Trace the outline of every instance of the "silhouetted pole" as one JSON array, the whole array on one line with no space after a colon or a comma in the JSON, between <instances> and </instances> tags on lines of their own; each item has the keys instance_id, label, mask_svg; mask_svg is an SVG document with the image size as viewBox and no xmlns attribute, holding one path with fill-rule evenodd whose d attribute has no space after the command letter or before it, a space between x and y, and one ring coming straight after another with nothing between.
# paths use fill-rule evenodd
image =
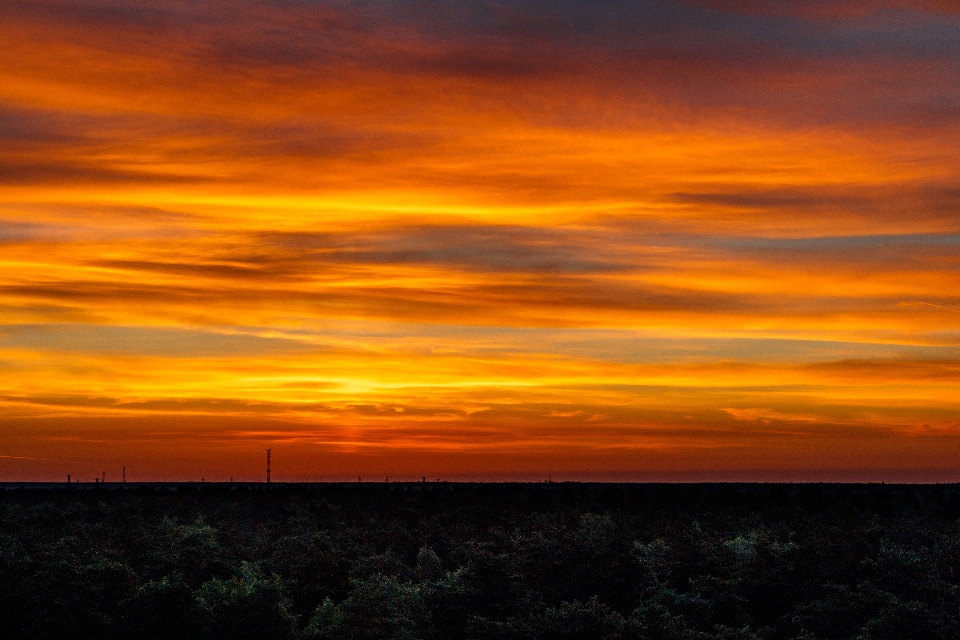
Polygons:
<instances>
[{"instance_id":1,"label":"silhouetted pole","mask_svg":"<svg viewBox=\"0 0 960 640\"><path fill-rule=\"evenodd\" d=\"M71 482L71 474L67 474L67 484L70 484Z\"/></svg>"},{"instance_id":2,"label":"silhouetted pole","mask_svg":"<svg viewBox=\"0 0 960 640\"><path fill-rule=\"evenodd\" d=\"M126 483L126 470L125 466L123 466L122 479L123 483Z\"/></svg>"},{"instance_id":3,"label":"silhouetted pole","mask_svg":"<svg viewBox=\"0 0 960 640\"><path fill-rule=\"evenodd\" d=\"M101 483L105 483L105 471L102 472Z\"/></svg>"},{"instance_id":4,"label":"silhouetted pole","mask_svg":"<svg viewBox=\"0 0 960 640\"><path fill-rule=\"evenodd\" d=\"M271 482L271 449L266 449L267 459L266 482L269 483Z\"/></svg>"}]
</instances>

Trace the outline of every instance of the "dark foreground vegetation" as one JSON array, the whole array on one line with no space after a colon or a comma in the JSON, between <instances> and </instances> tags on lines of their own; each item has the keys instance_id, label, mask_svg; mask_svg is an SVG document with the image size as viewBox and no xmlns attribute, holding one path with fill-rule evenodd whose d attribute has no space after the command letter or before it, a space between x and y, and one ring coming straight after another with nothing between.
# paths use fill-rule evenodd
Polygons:
<instances>
[{"instance_id":1,"label":"dark foreground vegetation","mask_svg":"<svg viewBox=\"0 0 960 640\"><path fill-rule=\"evenodd\" d=\"M892 639L960 638L960 487L703 485L394 485L128 487L0 489L0 622L3 638L146 638L525 639Z\"/></svg>"}]
</instances>

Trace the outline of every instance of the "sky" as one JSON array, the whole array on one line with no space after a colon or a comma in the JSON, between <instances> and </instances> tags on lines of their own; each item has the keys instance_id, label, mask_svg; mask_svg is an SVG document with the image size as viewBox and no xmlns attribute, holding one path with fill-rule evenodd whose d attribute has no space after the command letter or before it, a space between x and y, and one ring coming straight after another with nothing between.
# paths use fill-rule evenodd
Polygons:
<instances>
[{"instance_id":1,"label":"sky","mask_svg":"<svg viewBox=\"0 0 960 640\"><path fill-rule=\"evenodd\" d=\"M132 480L263 480L266 448L273 450L273 480L567 480L960 481L960 9L955 2L888 0L383 1L4 0L0 10L0 481L80 479Z\"/></svg>"}]
</instances>

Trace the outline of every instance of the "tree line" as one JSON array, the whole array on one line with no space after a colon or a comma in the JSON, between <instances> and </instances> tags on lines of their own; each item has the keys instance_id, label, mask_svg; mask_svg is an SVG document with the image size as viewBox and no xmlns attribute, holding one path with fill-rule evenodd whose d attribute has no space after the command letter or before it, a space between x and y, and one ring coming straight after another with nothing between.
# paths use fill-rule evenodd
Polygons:
<instances>
[{"instance_id":1,"label":"tree line","mask_svg":"<svg viewBox=\"0 0 960 640\"><path fill-rule=\"evenodd\" d=\"M176 488L0 489L0 615L7 638L175 638L395 640L471 639L799 640L960 638L960 492L957 487L585 485L395 485L248 486L196 485Z\"/></svg>"}]
</instances>

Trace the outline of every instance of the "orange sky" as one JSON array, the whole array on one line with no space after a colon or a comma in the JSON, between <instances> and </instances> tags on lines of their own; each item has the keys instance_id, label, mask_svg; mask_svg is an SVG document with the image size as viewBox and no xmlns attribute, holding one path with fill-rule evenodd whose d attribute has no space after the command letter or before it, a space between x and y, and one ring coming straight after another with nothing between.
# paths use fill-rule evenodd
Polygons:
<instances>
[{"instance_id":1,"label":"orange sky","mask_svg":"<svg viewBox=\"0 0 960 640\"><path fill-rule=\"evenodd\" d=\"M265 447L273 448L275 479L352 478L541 479L960 480L960 13L952 2L824 1L696 0L668 2L247 2L8 0L0 12L0 481L117 477L125 464L131 480L261 479Z\"/></svg>"}]
</instances>

